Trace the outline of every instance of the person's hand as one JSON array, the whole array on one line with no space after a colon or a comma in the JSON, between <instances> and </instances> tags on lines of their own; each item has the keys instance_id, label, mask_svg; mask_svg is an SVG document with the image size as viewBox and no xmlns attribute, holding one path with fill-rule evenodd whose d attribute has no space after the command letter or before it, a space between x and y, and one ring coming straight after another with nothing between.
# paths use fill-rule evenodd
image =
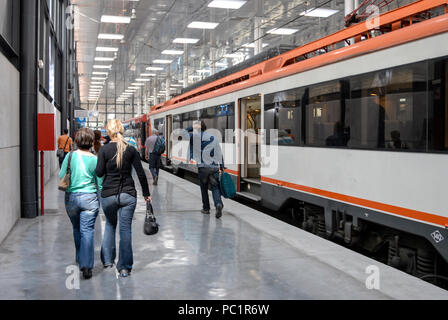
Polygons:
<instances>
[{"instance_id":1,"label":"person's hand","mask_svg":"<svg viewBox=\"0 0 448 320\"><path fill-rule=\"evenodd\" d=\"M150 196L146 197L145 196L145 201L147 204L148 200L152 205L152 197Z\"/></svg>"}]
</instances>

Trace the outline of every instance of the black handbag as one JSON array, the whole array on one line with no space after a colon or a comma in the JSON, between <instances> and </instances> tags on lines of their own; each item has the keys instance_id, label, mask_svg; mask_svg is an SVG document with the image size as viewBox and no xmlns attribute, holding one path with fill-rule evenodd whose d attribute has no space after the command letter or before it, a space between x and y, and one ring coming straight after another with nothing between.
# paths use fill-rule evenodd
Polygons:
<instances>
[{"instance_id":1,"label":"black handbag","mask_svg":"<svg viewBox=\"0 0 448 320\"><path fill-rule=\"evenodd\" d=\"M153 212L153 208L149 200L147 203L146 210L146 214L144 224L144 233L147 235L153 235L157 233L159 229L159 225L156 221L156 219Z\"/></svg>"}]
</instances>

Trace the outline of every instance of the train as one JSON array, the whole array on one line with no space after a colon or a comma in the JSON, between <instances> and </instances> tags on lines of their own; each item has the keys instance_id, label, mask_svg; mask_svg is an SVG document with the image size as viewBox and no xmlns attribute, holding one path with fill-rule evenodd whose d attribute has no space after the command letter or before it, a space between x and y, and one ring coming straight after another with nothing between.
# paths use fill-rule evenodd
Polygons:
<instances>
[{"instance_id":1,"label":"train","mask_svg":"<svg viewBox=\"0 0 448 320\"><path fill-rule=\"evenodd\" d=\"M297 221L300 227L319 236L339 241L350 247L358 248L387 264L429 281L446 280L448 256L448 206L445 195L448 189L448 53L444 44L448 42L447 0L422 0L380 15L377 26L373 28L366 23L360 23L315 41L194 87L164 103L153 106L147 115L130 121L140 132L140 148L144 154L144 140L154 127L167 139L167 149L163 157L163 165L178 174L198 171L176 145L185 144L174 132L188 127L196 120L202 120L221 135L226 170L232 177L240 197L272 210L286 212Z\"/></svg>"}]
</instances>

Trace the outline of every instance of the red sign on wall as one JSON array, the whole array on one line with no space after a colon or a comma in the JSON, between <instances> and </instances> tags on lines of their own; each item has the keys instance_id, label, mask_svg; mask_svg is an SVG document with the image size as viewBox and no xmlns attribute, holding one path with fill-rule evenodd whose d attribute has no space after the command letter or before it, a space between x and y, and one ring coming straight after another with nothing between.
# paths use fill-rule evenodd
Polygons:
<instances>
[{"instance_id":1,"label":"red sign on wall","mask_svg":"<svg viewBox=\"0 0 448 320\"><path fill-rule=\"evenodd\" d=\"M38 114L38 151L55 151L55 141L54 118L54 114Z\"/></svg>"}]
</instances>

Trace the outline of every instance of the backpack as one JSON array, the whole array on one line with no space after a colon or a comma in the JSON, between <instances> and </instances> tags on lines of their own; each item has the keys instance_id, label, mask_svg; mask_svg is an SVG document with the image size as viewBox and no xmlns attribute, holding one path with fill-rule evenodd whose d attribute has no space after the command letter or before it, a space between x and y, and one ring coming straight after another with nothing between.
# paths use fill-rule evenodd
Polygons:
<instances>
[{"instance_id":1,"label":"backpack","mask_svg":"<svg viewBox=\"0 0 448 320\"><path fill-rule=\"evenodd\" d=\"M162 137L158 137L156 142L154 146L153 152L160 155L164 153L165 151L165 141Z\"/></svg>"}]
</instances>

